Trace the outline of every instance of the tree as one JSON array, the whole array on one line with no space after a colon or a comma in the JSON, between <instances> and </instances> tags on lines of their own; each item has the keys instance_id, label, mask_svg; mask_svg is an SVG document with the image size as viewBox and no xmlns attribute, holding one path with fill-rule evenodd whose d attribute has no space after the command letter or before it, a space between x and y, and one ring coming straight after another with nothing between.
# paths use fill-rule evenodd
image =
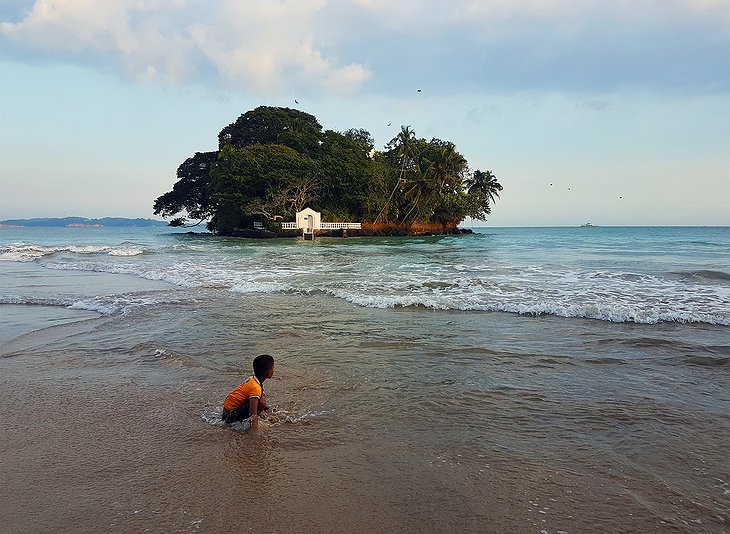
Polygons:
<instances>
[{"instance_id":1,"label":"tree","mask_svg":"<svg viewBox=\"0 0 730 534\"><path fill-rule=\"evenodd\" d=\"M467 215L478 220L486 220L486 216L491 213L491 206L499 196L499 192L503 191L503 186L498 182L496 176L489 170L485 171L475 170L471 177L466 179L465 184L469 198L470 206Z\"/></svg>"},{"instance_id":2,"label":"tree","mask_svg":"<svg viewBox=\"0 0 730 534\"><path fill-rule=\"evenodd\" d=\"M368 195L368 187L373 175L374 163L369 154L372 147L369 143L370 134L364 130L350 130L343 134L328 130L322 136L321 154L317 161L321 171L321 186L320 206L327 215L335 220L362 219L365 213L364 208Z\"/></svg>"},{"instance_id":3,"label":"tree","mask_svg":"<svg viewBox=\"0 0 730 534\"><path fill-rule=\"evenodd\" d=\"M371 135L367 130L361 129L357 129L353 128L344 132L343 135L347 138L363 146L368 153L374 148L374 140Z\"/></svg>"},{"instance_id":4,"label":"tree","mask_svg":"<svg viewBox=\"0 0 730 534\"><path fill-rule=\"evenodd\" d=\"M401 130L386 146L390 158L399 168L398 172L391 184L392 186L391 192L374 221L376 223L380 220L390 206L396 192L402 192L403 185L407 180L407 174L412 171L414 166L416 153L414 147L416 140L415 134L409 126L401 126ZM396 220L398 217L399 209L391 214Z\"/></svg>"},{"instance_id":5,"label":"tree","mask_svg":"<svg viewBox=\"0 0 730 534\"><path fill-rule=\"evenodd\" d=\"M200 152L185 160L179 167L177 171L178 180L174 185L172 191L164 194L157 198L154 204L154 214L166 217L171 217L184 211L193 219L199 220L198 224L214 215L217 207L217 200L211 195L210 182L210 172L217 160L217 152ZM178 217L172 221L170 225L179 226L185 225L186 217Z\"/></svg>"},{"instance_id":6,"label":"tree","mask_svg":"<svg viewBox=\"0 0 730 534\"><path fill-rule=\"evenodd\" d=\"M452 196L462 191L462 179L468 167L466 159L457 151L454 143L433 139L420 150L420 157L419 168L423 169L420 174L417 182L419 190L417 205L411 207L417 215L416 219L424 222L436 219L440 222L459 221L460 211L456 209L457 204L452 201L459 196ZM446 203L442 200L451 195L453 200Z\"/></svg>"},{"instance_id":7,"label":"tree","mask_svg":"<svg viewBox=\"0 0 730 534\"><path fill-rule=\"evenodd\" d=\"M317 163L306 155L286 146L274 144L256 144L237 149L229 145L220 150L218 163L212 174L211 187L213 194L225 208L226 214L225 219L216 219L213 223L214 229L222 233L228 233L235 228L245 227L259 216L272 220L275 216L290 218L307 203L317 199L319 169Z\"/></svg>"},{"instance_id":8,"label":"tree","mask_svg":"<svg viewBox=\"0 0 730 534\"><path fill-rule=\"evenodd\" d=\"M218 136L219 142L219 149L223 149L227 144L235 148L241 148L256 144L281 144L314 157L318 150L322 127L314 116L295 109L264 106L260 106L242 115L233 123L222 129Z\"/></svg>"}]
</instances>

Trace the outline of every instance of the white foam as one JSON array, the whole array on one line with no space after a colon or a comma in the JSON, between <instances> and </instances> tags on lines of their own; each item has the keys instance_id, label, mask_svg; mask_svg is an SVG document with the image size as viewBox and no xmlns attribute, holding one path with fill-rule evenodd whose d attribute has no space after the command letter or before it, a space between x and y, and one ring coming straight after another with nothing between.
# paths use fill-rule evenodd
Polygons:
<instances>
[{"instance_id":1,"label":"white foam","mask_svg":"<svg viewBox=\"0 0 730 534\"><path fill-rule=\"evenodd\" d=\"M123 247L116 247L109 250L108 254L114 256L134 256L144 254L145 252L144 248L129 246Z\"/></svg>"},{"instance_id":2,"label":"white foam","mask_svg":"<svg viewBox=\"0 0 730 534\"><path fill-rule=\"evenodd\" d=\"M16 242L8 245L0 246L0 260L21 262L26 261L31 261L63 252L82 255L97 254L106 254L114 256L133 256L145 253L145 249L139 246L126 244L116 246L106 245L72 245L46 246L22 242Z\"/></svg>"},{"instance_id":3,"label":"white foam","mask_svg":"<svg viewBox=\"0 0 730 534\"><path fill-rule=\"evenodd\" d=\"M53 298L46 298L28 297L16 295L9 295L7 296L0 296L0 304L15 305L23 305L52 306L67 307L73 304L73 299Z\"/></svg>"},{"instance_id":4,"label":"white foam","mask_svg":"<svg viewBox=\"0 0 730 534\"><path fill-rule=\"evenodd\" d=\"M602 266L594 269L547 265L518 265L501 262L489 257L460 255L454 262L434 257L430 245L415 258L408 252L386 256L371 247L334 249L325 247L278 246L270 243L221 248L216 240L211 248L201 244L167 246L148 254L145 247L128 242L108 246L98 245L48 247L22 242L0 247L0 258L34 262L53 269L104 272L166 282L179 287L222 289L241 294L289 292L308 295L322 294L371 308L422 307L437 310L494 311L530 315L549 315L586 318L615 322L655 323L660 322L697 322L730 325L730 286L722 281L655 275L640 272L612 271ZM69 304L106 313L116 313L131 306L100 298L79 300Z\"/></svg>"},{"instance_id":5,"label":"white foam","mask_svg":"<svg viewBox=\"0 0 730 534\"><path fill-rule=\"evenodd\" d=\"M551 315L565 317L586 318L614 322L630 322L648 324L663 322L697 322L730 326L730 298L725 297L726 289L714 287L694 290L690 299L669 287L655 287L666 284L652 277L642 277L641 283L621 275L611 276L616 283L609 287L588 282L589 276L566 276L559 284L548 280L540 286L533 280L520 281L510 278L504 285L495 280L489 283L466 283L462 280L449 287L436 284L432 287L413 288L408 292L397 291L380 283L369 288L324 290L329 294L360 306L373 308L424 307L436 310L497 311L528 315ZM564 279L574 279L568 284Z\"/></svg>"},{"instance_id":6,"label":"white foam","mask_svg":"<svg viewBox=\"0 0 730 534\"><path fill-rule=\"evenodd\" d=\"M9 261L31 261L33 260L55 252L56 251L48 248L27 243L12 243L12 244L0 247L0 260Z\"/></svg>"},{"instance_id":7,"label":"white foam","mask_svg":"<svg viewBox=\"0 0 730 534\"><path fill-rule=\"evenodd\" d=\"M241 293L268 293L283 292L288 290L289 286L286 284L271 282L267 282L245 281L246 282L236 283L230 288L232 292Z\"/></svg>"},{"instance_id":8,"label":"white foam","mask_svg":"<svg viewBox=\"0 0 730 534\"><path fill-rule=\"evenodd\" d=\"M216 408L211 408L203 412L201 415L202 420L206 422L207 424L215 426L225 426L221 419L222 409L221 407L214 407Z\"/></svg>"},{"instance_id":9,"label":"white foam","mask_svg":"<svg viewBox=\"0 0 730 534\"><path fill-rule=\"evenodd\" d=\"M189 302L189 298L183 298L174 296L168 293L161 295L139 294L129 294L98 296L76 300L68 307L72 309L81 309L98 312L104 315L111 315L128 313L140 308L160 305L165 304L176 304Z\"/></svg>"},{"instance_id":10,"label":"white foam","mask_svg":"<svg viewBox=\"0 0 730 534\"><path fill-rule=\"evenodd\" d=\"M331 410L324 410L320 411L314 411L301 414L283 414L285 413L277 414L280 420L275 420L272 418L267 418L267 422L273 425L284 423L297 424L311 419L325 416L331 414Z\"/></svg>"},{"instance_id":11,"label":"white foam","mask_svg":"<svg viewBox=\"0 0 730 534\"><path fill-rule=\"evenodd\" d=\"M172 294L167 293L158 295L142 294L128 294L87 297L72 297L44 298L15 295L0 296L0 304L39 306L54 306L80 310L93 311L105 315L124 314L143 307L189 302L189 298L176 297Z\"/></svg>"},{"instance_id":12,"label":"white foam","mask_svg":"<svg viewBox=\"0 0 730 534\"><path fill-rule=\"evenodd\" d=\"M327 410L315 411L311 411L299 414L290 412L280 407L273 407L266 415L261 417L258 424L264 429L277 426L283 424L298 424L314 418L325 416L333 412ZM222 410L221 406L206 409L201 415L201 419L211 426L226 426L237 431L246 431L250 429L250 419L245 420L228 425L222 422L221 418Z\"/></svg>"}]
</instances>

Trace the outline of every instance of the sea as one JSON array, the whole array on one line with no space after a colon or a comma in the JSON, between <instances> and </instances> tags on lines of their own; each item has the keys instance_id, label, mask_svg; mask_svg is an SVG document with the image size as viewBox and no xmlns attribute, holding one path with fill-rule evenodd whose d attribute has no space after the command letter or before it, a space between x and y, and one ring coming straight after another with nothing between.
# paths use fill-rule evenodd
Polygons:
<instances>
[{"instance_id":1,"label":"sea","mask_svg":"<svg viewBox=\"0 0 730 534\"><path fill-rule=\"evenodd\" d=\"M730 227L635 227L473 228L474 233L448 236L248 239L219 237L200 231L169 228L2 228L0 234L0 530L4 532L403 532L508 532L546 534L594 532L730 532ZM275 356L275 376L263 384L270 409L259 433L219 423L224 396L251 373L251 359L262 352Z\"/></svg>"}]
</instances>

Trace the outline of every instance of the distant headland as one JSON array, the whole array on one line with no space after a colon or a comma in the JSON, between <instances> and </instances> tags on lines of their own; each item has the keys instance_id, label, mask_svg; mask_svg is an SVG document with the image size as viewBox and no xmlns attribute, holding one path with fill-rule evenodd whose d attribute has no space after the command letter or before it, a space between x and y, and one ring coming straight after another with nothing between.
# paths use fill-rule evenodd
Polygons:
<instances>
[{"instance_id":1,"label":"distant headland","mask_svg":"<svg viewBox=\"0 0 730 534\"><path fill-rule=\"evenodd\" d=\"M164 221L142 218L132 218L110 217L92 219L81 217L64 217L62 218L46 218L12 219L4 220L0 221L0 226L11 227L98 227L149 227L166 226L168 223Z\"/></svg>"}]
</instances>

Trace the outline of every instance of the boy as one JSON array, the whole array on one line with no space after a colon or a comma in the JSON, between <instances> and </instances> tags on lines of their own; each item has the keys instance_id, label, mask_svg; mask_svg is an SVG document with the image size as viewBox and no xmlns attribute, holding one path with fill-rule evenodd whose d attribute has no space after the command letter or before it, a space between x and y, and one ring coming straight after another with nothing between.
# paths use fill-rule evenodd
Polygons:
<instances>
[{"instance_id":1,"label":"boy","mask_svg":"<svg viewBox=\"0 0 730 534\"><path fill-rule=\"evenodd\" d=\"M229 425L235 422L239 422L251 417L251 430L255 432L258 428L259 414L267 408L263 392L263 382L274 375L274 357L264 354L256 357L253 361L254 375L249 377L246 381L234 389L225 399L221 416L222 421Z\"/></svg>"}]
</instances>

